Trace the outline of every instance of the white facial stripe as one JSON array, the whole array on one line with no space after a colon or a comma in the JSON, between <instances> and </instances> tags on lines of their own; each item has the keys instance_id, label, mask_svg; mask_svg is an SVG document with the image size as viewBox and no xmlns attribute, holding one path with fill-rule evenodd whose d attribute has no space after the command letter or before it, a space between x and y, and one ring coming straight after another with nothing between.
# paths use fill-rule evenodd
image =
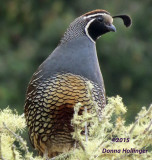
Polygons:
<instances>
[{"instance_id":1,"label":"white facial stripe","mask_svg":"<svg viewBox=\"0 0 152 160\"><path fill-rule=\"evenodd\" d=\"M86 16L84 16L84 19L90 18L98 16L102 16L100 15L104 16L102 15L108 15L105 13L99 13L95 14Z\"/></svg>"},{"instance_id":2,"label":"white facial stripe","mask_svg":"<svg viewBox=\"0 0 152 160\"><path fill-rule=\"evenodd\" d=\"M91 38L91 37L88 32L88 29L90 25L95 19L95 18L91 20L87 23L87 24L85 28L86 35L87 35L90 40L94 43L96 42Z\"/></svg>"},{"instance_id":3,"label":"white facial stripe","mask_svg":"<svg viewBox=\"0 0 152 160\"><path fill-rule=\"evenodd\" d=\"M109 14L103 13L96 13L98 14L89 15L84 17L84 19L91 18L96 18L98 16L103 16L103 17L106 23L107 22L112 24L113 23L113 19Z\"/></svg>"}]
</instances>

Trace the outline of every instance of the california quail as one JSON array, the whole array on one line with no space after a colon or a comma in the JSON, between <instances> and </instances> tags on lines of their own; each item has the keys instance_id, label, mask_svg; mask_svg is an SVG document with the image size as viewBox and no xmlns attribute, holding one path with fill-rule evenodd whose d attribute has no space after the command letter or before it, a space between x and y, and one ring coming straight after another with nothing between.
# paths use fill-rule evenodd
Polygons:
<instances>
[{"instance_id":1,"label":"california quail","mask_svg":"<svg viewBox=\"0 0 152 160\"><path fill-rule=\"evenodd\" d=\"M74 140L72 138L71 132L73 132L73 128L71 125L71 120L73 116L74 110L74 105L80 101L82 105L82 108L86 107L89 109L91 105L90 99L88 95L87 82L90 82L93 86L92 95L94 99L98 105L101 109L105 107L106 103L104 83L99 66L96 50L95 41L102 35L110 31L116 31L116 29L112 23L114 18L118 17L123 19L125 25L128 26L131 24L131 19L126 15L121 15L113 17L105 10L94 10L83 15L74 20L70 25L65 33L56 49L53 52L39 67L38 69L33 75L28 87L27 92L25 106L25 115L28 128L29 132L29 136L34 148L38 150L40 155L43 156L46 152L48 157L53 157L63 152L66 152L72 148L74 144Z\"/></svg>"}]
</instances>

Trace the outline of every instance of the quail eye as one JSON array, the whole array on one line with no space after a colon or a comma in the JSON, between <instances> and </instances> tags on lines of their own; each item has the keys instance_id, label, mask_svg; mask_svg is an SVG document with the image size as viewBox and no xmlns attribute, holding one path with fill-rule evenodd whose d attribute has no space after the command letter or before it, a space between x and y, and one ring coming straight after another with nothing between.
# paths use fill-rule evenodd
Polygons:
<instances>
[{"instance_id":1,"label":"quail eye","mask_svg":"<svg viewBox=\"0 0 152 160\"><path fill-rule=\"evenodd\" d=\"M103 18L102 17L98 17L97 20L99 22L103 22Z\"/></svg>"}]
</instances>

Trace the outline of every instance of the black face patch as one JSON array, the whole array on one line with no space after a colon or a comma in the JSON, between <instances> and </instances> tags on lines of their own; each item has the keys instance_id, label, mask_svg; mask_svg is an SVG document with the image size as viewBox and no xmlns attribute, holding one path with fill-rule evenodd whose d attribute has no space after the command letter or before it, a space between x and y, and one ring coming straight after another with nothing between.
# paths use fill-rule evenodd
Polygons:
<instances>
[{"instance_id":1,"label":"black face patch","mask_svg":"<svg viewBox=\"0 0 152 160\"><path fill-rule=\"evenodd\" d=\"M88 28L88 33L91 38L95 41L97 40L97 38L101 36L101 35L106 33L109 32L109 31L105 25L104 22L103 18L101 16L99 17L98 17L92 22Z\"/></svg>"}]
</instances>

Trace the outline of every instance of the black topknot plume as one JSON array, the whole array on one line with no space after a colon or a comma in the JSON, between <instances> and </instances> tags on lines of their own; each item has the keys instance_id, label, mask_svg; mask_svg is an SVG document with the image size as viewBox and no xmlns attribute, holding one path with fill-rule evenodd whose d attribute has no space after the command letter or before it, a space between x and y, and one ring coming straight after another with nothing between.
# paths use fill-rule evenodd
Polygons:
<instances>
[{"instance_id":1,"label":"black topknot plume","mask_svg":"<svg viewBox=\"0 0 152 160\"><path fill-rule=\"evenodd\" d=\"M121 18L123 21L125 26L127 27L131 26L132 22L131 18L127 15L116 15L118 16L113 16L113 18Z\"/></svg>"}]
</instances>

